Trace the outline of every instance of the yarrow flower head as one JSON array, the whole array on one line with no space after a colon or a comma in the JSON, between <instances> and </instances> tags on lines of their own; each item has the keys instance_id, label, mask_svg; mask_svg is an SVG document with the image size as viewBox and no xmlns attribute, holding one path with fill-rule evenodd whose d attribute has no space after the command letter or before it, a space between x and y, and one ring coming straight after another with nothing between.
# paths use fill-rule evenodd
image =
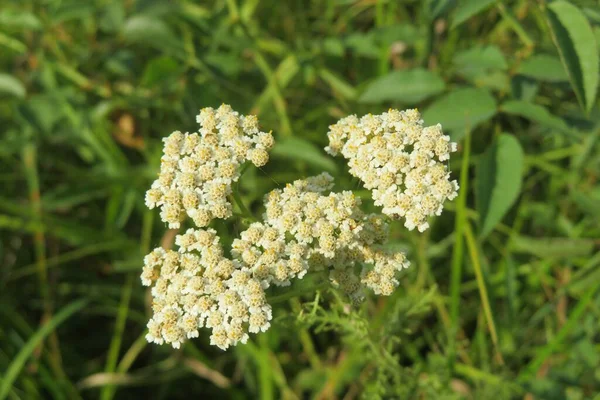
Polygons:
<instances>
[{"instance_id":1,"label":"yarrow flower head","mask_svg":"<svg viewBox=\"0 0 600 400\"><path fill-rule=\"evenodd\" d=\"M261 283L248 272L243 271L239 262L225 258L216 233L213 229L201 230L189 229L185 234L176 236L176 241L180 246L179 251L167 250L158 247L145 257L141 283L151 287L153 315L148 324L147 340L158 344L167 343L178 349L187 339L199 336L199 329L203 327L211 329L210 343L224 350L240 342L246 343L249 332L265 331L269 328L272 312Z\"/></svg>"},{"instance_id":2,"label":"yarrow flower head","mask_svg":"<svg viewBox=\"0 0 600 400\"><path fill-rule=\"evenodd\" d=\"M429 216L440 215L445 201L454 199L457 195L458 185L455 180L450 180L450 174L444 163L457 148L456 143L451 142L449 136L443 134L440 124L424 128L420 113L416 109L401 111L391 109L380 115L366 115L360 118L354 115L342 119L330 127L328 134L329 144L325 149L331 155L342 154L348 161L350 173L360 179L366 188L371 190L375 205L382 207L382 212L394 219L404 218L406 227L410 230L417 228L422 232L429 227L427 220Z\"/></svg>"},{"instance_id":3,"label":"yarrow flower head","mask_svg":"<svg viewBox=\"0 0 600 400\"><path fill-rule=\"evenodd\" d=\"M282 189L272 191L265 198L264 223L280 232L280 237L290 237L297 254L303 254L302 264L293 263L286 268L288 275L302 277L307 269L318 271L327 270L332 283L340 288L354 300L359 302L363 297L365 287L372 289L376 294L389 295L399 284L395 274L410 265L402 253L396 253L384 250L381 245L388 240L388 225L380 214L364 214L360 208L361 200L350 191L326 193L333 187L333 179L327 172L317 176L293 182Z\"/></svg>"},{"instance_id":4,"label":"yarrow flower head","mask_svg":"<svg viewBox=\"0 0 600 400\"><path fill-rule=\"evenodd\" d=\"M383 250L382 244L388 239L387 223L381 215L365 214L360 210L360 199L349 192L323 194L333 186L333 178L326 173L315 177L296 181L265 196L266 209L264 222L252 223L232 244L232 259L226 258L215 231L191 228L174 239L179 251L157 248L145 257L141 278L143 284L152 288L154 314L148 324L148 340L159 344L168 343L177 349L185 340L198 336L200 327L212 329L211 343L223 349L248 339L248 334L268 330L272 316L272 309L265 292L271 285L286 286L294 279L301 279L310 271L327 271L330 281L356 301L362 300L365 286L380 295L390 295L398 284L396 273L410 265L403 253Z\"/></svg>"},{"instance_id":5,"label":"yarrow flower head","mask_svg":"<svg viewBox=\"0 0 600 400\"><path fill-rule=\"evenodd\" d=\"M183 133L176 131L164 139L164 148L159 175L146 194L146 204L149 208L160 207L162 220L168 224L169 228L178 228L187 214L198 227L205 227L215 218L225 219L232 215L232 206L228 199L232 183L239 179L241 163L248 161L259 167L265 165L269 158L268 152L274 143L271 133L260 131L256 115L244 116L234 111L227 105L222 105L216 110L212 108L203 108L197 117L197 121L200 125L199 133Z\"/></svg>"},{"instance_id":6,"label":"yarrow flower head","mask_svg":"<svg viewBox=\"0 0 600 400\"><path fill-rule=\"evenodd\" d=\"M391 111L378 116L346 117L330 127L328 152L334 155L341 153L348 161L351 173L359 178L372 193L376 205L383 207L383 214L365 214L361 208L361 199L351 191L333 192L334 179L327 173L295 181L264 196L265 210L261 221L253 222L232 242L230 258L225 255L215 230L205 227L215 218L230 218L233 208L228 199L234 182L239 179L241 164L248 161L260 167L268 161L268 150L274 145L271 134L260 131L256 117L240 115L225 104L217 109L203 108L197 118L200 128L198 133L175 132L166 138L159 177L146 194L146 204L151 208L160 206L162 219L172 228L178 228L187 215L197 226L175 237L176 250L156 249L146 256L141 276L142 284L151 287L153 315L148 323L147 340L160 344L167 343L177 348L188 339L198 337L200 328L211 329L210 343L222 349L247 341L250 333L265 332L270 326L272 307L265 292L273 286L284 287L312 273L324 278L356 302L364 299L366 288L378 295L391 295L399 284L397 273L411 265L403 252L391 250L385 246L389 238L389 218L403 217L407 228L428 229L427 217L441 212L444 201L455 197L459 185L449 179L449 172L443 163L457 147L442 132L439 125L424 128L417 110Z\"/></svg>"}]
</instances>

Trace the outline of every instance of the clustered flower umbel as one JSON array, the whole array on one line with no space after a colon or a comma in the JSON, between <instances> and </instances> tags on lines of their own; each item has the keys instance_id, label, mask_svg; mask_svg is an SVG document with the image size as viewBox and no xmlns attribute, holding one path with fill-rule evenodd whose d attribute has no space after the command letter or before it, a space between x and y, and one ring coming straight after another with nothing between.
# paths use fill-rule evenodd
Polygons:
<instances>
[{"instance_id":1,"label":"clustered flower umbel","mask_svg":"<svg viewBox=\"0 0 600 400\"><path fill-rule=\"evenodd\" d=\"M329 145L325 149L328 153L335 156L340 153L347 159L351 174L360 179L366 188L371 190L375 205L382 207L382 212L393 219L405 218L405 227L412 231L416 226L421 233L429 227L427 220L429 216L440 215L445 201L454 199L457 195L458 185L455 180L450 181L448 169L443 162L448 160L451 152L456 151L456 143L450 142L450 136L443 135L440 124L424 127L420 113L415 109L400 111L391 109L380 115L365 115L359 119L356 115L349 116L332 125L328 133Z\"/></svg>"},{"instance_id":2,"label":"clustered flower umbel","mask_svg":"<svg viewBox=\"0 0 600 400\"><path fill-rule=\"evenodd\" d=\"M274 190L265 197L265 224L278 231L280 238L293 237L294 255L299 255L300 263L275 262L275 273L281 277L276 282L283 285L289 284L289 277L301 277L308 269L329 270L329 279L354 300L361 300L363 296L363 285L371 289L375 294L390 295L399 283L395 276L397 272L409 265L403 253L384 250L382 246L387 240L389 234L388 225L383 216L378 214L364 214L360 208L361 200L350 191L324 193L333 187L333 179L327 172L317 176L302 180L298 180L288 185L282 190ZM234 242L234 251L239 247L246 251L246 245ZM356 269L361 266L358 276Z\"/></svg>"},{"instance_id":3,"label":"clustered flower umbel","mask_svg":"<svg viewBox=\"0 0 600 400\"><path fill-rule=\"evenodd\" d=\"M176 131L167 139L159 177L147 194L146 202L149 207L161 206L161 218L172 228L178 228L187 213L197 227L175 237L176 251L157 248L145 257L141 278L144 285L151 286L153 315L148 324L147 340L160 344L167 343L177 348L188 339L199 336L199 329L205 327L211 330L210 343L224 349L248 340L248 333L265 332L270 326L272 310L265 291L272 286L289 286L293 279L301 279L312 270L325 273L333 285L345 292L355 302L362 301L366 287L378 295L390 295L399 284L396 273L410 265L403 253L384 248L389 236L388 218L381 214L365 214L361 209L361 200L350 191L331 192L335 180L327 173L294 182L267 194L264 199L265 209L262 221L252 223L232 243L231 258L226 257L215 230L206 227L213 218L229 218L232 214L232 206L227 199L232 183L238 179L241 164L247 160L260 167L268 160L267 150L273 146L272 135L259 131L257 117L240 115L224 104L216 110L209 108L202 109L199 116L200 134L183 134ZM446 167L440 164L455 147L437 126L423 129L419 114L414 110L403 112L391 111L380 116L347 117L331 127L329 153L336 154L340 151L349 161L351 172L363 180L384 212L392 217L405 216L409 228L427 229L426 216L440 212L443 200L456 196L457 182L449 182ZM417 197L401 203L398 198L404 194ZM396 157L406 159L406 163L393 162ZM392 172L397 175L390 179L381 177Z\"/></svg>"},{"instance_id":4,"label":"clustered flower umbel","mask_svg":"<svg viewBox=\"0 0 600 400\"><path fill-rule=\"evenodd\" d=\"M250 272L243 270L239 261L226 258L215 231L211 229L201 230L189 229L185 234L176 236L176 242L179 246L179 251L157 248L145 257L142 275L142 283L147 286L152 285L153 315L148 324L147 340L158 344L169 343L176 349L187 339L199 336L199 328L205 327L212 330L210 343L224 349L239 342L246 343L249 331L253 333L268 330L272 316L271 307L267 302L263 286Z\"/></svg>"},{"instance_id":5,"label":"clustered flower umbel","mask_svg":"<svg viewBox=\"0 0 600 400\"><path fill-rule=\"evenodd\" d=\"M375 294L390 295L399 283L395 276L397 271L410 266L403 253L387 251L380 246L388 239L388 226L382 215L364 214L360 209L360 200L349 191L324 195L333 185L333 178L325 173L318 176L296 181L283 189L270 192L265 199L266 209L264 222L252 223L232 244L232 259L226 258L215 231L190 228L185 234L176 236L177 251L158 248L145 257L142 278L143 285L152 286L154 315L148 325L147 340L160 344L166 342L177 348L187 339L199 336L198 329L204 327L212 329L211 343L223 349L248 339L248 332L254 333L268 329L272 315L271 307L267 302L265 290L271 286L288 286L295 277L300 279L310 270L329 270L329 279L355 301L363 299L363 286L372 289Z\"/></svg>"},{"instance_id":6,"label":"clustered flower umbel","mask_svg":"<svg viewBox=\"0 0 600 400\"><path fill-rule=\"evenodd\" d=\"M232 216L232 206L227 197L231 194L231 185L238 180L242 162L250 161L259 168L268 162L268 153L274 142L271 133L260 131L257 116L241 116L227 105L222 105L216 111L212 108L203 108L197 117L197 121L200 125L199 133L183 133L176 131L164 139L164 147L159 176L146 193L146 205L151 209L157 206L161 208L161 218L168 224L169 228L178 228L187 213L197 227L207 227L213 218L226 219Z\"/></svg>"}]
</instances>

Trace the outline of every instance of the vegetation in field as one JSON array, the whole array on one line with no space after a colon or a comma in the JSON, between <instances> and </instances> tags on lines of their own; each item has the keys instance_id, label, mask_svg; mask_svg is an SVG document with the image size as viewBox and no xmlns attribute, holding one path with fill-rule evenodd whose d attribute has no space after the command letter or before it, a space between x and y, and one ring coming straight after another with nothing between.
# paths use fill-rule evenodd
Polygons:
<instances>
[{"instance_id":1,"label":"vegetation in field","mask_svg":"<svg viewBox=\"0 0 600 400\"><path fill-rule=\"evenodd\" d=\"M0 399L183 398L203 396L239 399L598 399L600 391L600 111L598 107L600 6L597 0L358 0L286 1L264 0L166 1L151 0L3 0L0 9ZM405 255L411 266L399 272L398 287L385 297L366 290L360 302L328 284L326 275L313 274L267 291L273 319L253 327L248 340L224 351L211 344L211 331L203 329L176 349L147 342L147 322L153 315L151 291L140 280L145 256L158 246L176 250L188 228L200 226L219 236L221 246L235 258L235 240L265 213L264 194L285 189L287 184L326 172L333 178L334 192L351 191L365 213L393 214L394 204L382 210L365 174L347 167L354 153L332 150L332 132L342 118L418 108L426 127L438 124L459 148L443 164L460 187L457 197L449 196L439 217L391 220L385 251ZM272 132L274 144L267 155L249 152L239 175L220 215L233 218L164 219L162 211L147 209L144 196L160 173L163 139L175 131L196 132L198 110L226 103L244 115L257 115L263 133Z\"/></svg>"}]
</instances>

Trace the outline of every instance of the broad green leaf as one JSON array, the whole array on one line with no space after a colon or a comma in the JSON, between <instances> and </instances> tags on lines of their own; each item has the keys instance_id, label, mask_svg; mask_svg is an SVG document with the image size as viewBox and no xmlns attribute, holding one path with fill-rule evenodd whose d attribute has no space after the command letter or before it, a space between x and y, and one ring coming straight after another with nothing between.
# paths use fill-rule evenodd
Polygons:
<instances>
[{"instance_id":1,"label":"broad green leaf","mask_svg":"<svg viewBox=\"0 0 600 400\"><path fill-rule=\"evenodd\" d=\"M416 29L414 25L406 24L393 24L395 25L384 26L377 28L372 31L375 41L384 48L387 48L397 42L402 42L409 45L415 43L420 37L418 30Z\"/></svg>"},{"instance_id":2,"label":"broad green leaf","mask_svg":"<svg viewBox=\"0 0 600 400\"><path fill-rule=\"evenodd\" d=\"M542 81L555 82L561 82L568 81L568 77L558 57L545 54L537 54L522 62L517 72L522 75Z\"/></svg>"},{"instance_id":3,"label":"broad green leaf","mask_svg":"<svg viewBox=\"0 0 600 400\"><path fill-rule=\"evenodd\" d=\"M63 116L65 111L61 106L56 96L45 94L39 94L28 98L18 106L18 111L20 116L25 122L33 127L35 131L49 133Z\"/></svg>"},{"instance_id":4,"label":"broad green leaf","mask_svg":"<svg viewBox=\"0 0 600 400\"><path fill-rule=\"evenodd\" d=\"M508 92L510 89L510 79L508 74L504 71L492 71L486 73L471 75L473 76L465 76L465 78L474 83L474 86L479 87L483 87L502 92Z\"/></svg>"},{"instance_id":5,"label":"broad green leaf","mask_svg":"<svg viewBox=\"0 0 600 400\"><path fill-rule=\"evenodd\" d=\"M473 16L484 10L497 1L495 0L462 0L459 4L455 11L455 12L451 27L454 28Z\"/></svg>"},{"instance_id":6,"label":"broad green leaf","mask_svg":"<svg viewBox=\"0 0 600 400\"><path fill-rule=\"evenodd\" d=\"M600 73L598 47L593 31L585 15L574 5L566 1L558 0L549 4L547 15L553 38L576 95L583 108L589 112L595 101Z\"/></svg>"},{"instance_id":7,"label":"broad green leaf","mask_svg":"<svg viewBox=\"0 0 600 400\"><path fill-rule=\"evenodd\" d=\"M24 345L3 374L0 384L0 400L4 400L8 395L12 386L28 359L41 342L61 324L67 319L85 307L88 303L88 299L82 299L73 302L63 308L37 330Z\"/></svg>"},{"instance_id":8,"label":"broad green leaf","mask_svg":"<svg viewBox=\"0 0 600 400\"><path fill-rule=\"evenodd\" d=\"M26 90L23 84L17 79L11 75L2 73L0 73L0 98L4 96L11 96L19 98L24 98L26 94Z\"/></svg>"},{"instance_id":9,"label":"broad green leaf","mask_svg":"<svg viewBox=\"0 0 600 400\"><path fill-rule=\"evenodd\" d=\"M372 58L377 59L380 55L380 49L377 45L375 41L375 36L371 33L352 33L345 38L345 42L346 46L350 49L357 55L368 58Z\"/></svg>"},{"instance_id":10,"label":"broad green leaf","mask_svg":"<svg viewBox=\"0 0 600 400\"><path fill-rule=\"evenodd\" d=\"M324 53L332 56L339 57L343 56L345 51L344 44L340 38L336 37L329 37L324 39L321 43L322 48Z\"/></svg>"},{"instance_id":11,"label":"broad green leaf","mask_svg":"<svg viewBox=\"0 0 600 400\"><path fill-rule=\"evenodd\" d=\"M456 67L459 73L464 76L468 76L474 74L479 74L493 70L506 70L508 67L506 60L503 54L497 46L491 45L492 46L480 47L474 47L468 50L457 53L453 59L453 63Z\"/></svg>"},{"instance_id":12,"label":"broad green leaf","mask_svg":"<svg viewBox=\"0 0 600 400\"><path fill-rule=\"evenodd\" d=\"M167 81L171 78L174 78L181 67L180 63L179 63L169 56L160 56L148 62L145 66L141 81L142 86L152 86L158 83Z\"/></svg>"},{"instance_id":13,"label":"broad green leaf","mask_svg":"<svg viewBox=\"0 0 600 400\"><path fill-rule=\"evenodd\" d=\"M165 22L158 18L144 15L138 15L130 18L126 21L122 32L125 39L130 43L141 44L157 48L170 53L180 53L183 48L182 42L176 36Z\"/></svg>"},{"instance_id":14,"label":"broad green leaf","mask_svg":"<svg viewBox=\"0 0 600 400\"><path fill-rule=\"evenodd\" d=\"M376 79L367 86L367 88L360 97L360 102L369 103L378 103L388 101L396 101L408 104L415 104L444 90L445 84L441 77L433 72L418 68L411 70L394 71Z\"/></svg>"},{"instance_id":15,"label":"broad green leaf","mask_svg":"<svg viewBox=\"0 0 600 400\"><path fill-rule=\"evenodd\" d=\"M600 220L600 188L596 192L588 193L584 193L577 190L574 190L572 194L572 199L582 211L591 216L596 220Z\"/></svg>"},{"instance_id":16,"label":"broad green leaf","mask_svg":"<svg viewBox=\"0 0 600 400\"><path fill-rule=\"evenodd\" d=\"M539 82L531 78L524 76L520 75L516 75L512 77L510 83L511 89L511 93L513 98L530 102L533 102L536 95L540 87Z\"/></svg>"},{"instance_id":17,"label":"broad green leaf","mask_svg":"<svg viewBox=\"0 0 600 400\"><path fill-rule=\"evenodd\" d=\"M562 131L569 131L569 128L565 122L560 118L553 115L543 106L524 101L516 100L508 101L502 104L500 108L502 112L519 116L552 128Z\"/></svg>"},{"instance_id":18,"label":"broad green leaf","mask_svg":"<svg viewBox=\"0 0 600 400\"><path fill-rule=\"evenodd\" d=\"M512 250L516 253L521 253L530 254L542 258L558 258L585 257L589 256L594 250L595 245L593 239L573 238L534 237L518 236L512 241Z\"/></svg>"},{"instance_id":19,"label":"broad green leaf","mask_svg":"<svg viewBox=\"0 0 600 400\"><path fill-rule=\"evenodd\" d=\"M54 11L52 15L52 20L54 24L75 20L85 20L93 15L97 12L97 8L93 2L87 2L75 1L71 2L65 1L60 1L58 7Z\"/></svg>"},{"instance_id":20,"label":"broad green leaf","mask_svg":"<svg viewBox=\"0 0 600 400\"><path fill-rule=\"evenodd\" d=\"M125 20L125 8L123 2L109 2L103 9L101 15L99 19L99 24L100 28L107 32L113 33L114 32L118 32L121 28Z\"/></svg>"},{"instance_id":21,"label":"broad green leaf","mask_svg":"<svg viewBox=\"0 0 600 400\"><path fill-rule=\"evenodd\" d=\"M5 9L5 10L0 11L0 26L11 30L34 31L40 30L42 28L42 24L38 17L24 9L14 10Z\"/></svg>"},{"instance_id":22,"label":"broad green leaf","mask_svg":"<svg viewBox=\"0 0 600 400\"><path fill-rule=\"evenodd\" d=\"M477 174L476 179L477 208L480 216L480 236L484 237L488 235L498 222L500 222L517 198L521 188L524 154L520 144L514 136L507 134L500 134L492 145L480 159L476 169Z\"/></svg>"},{"instance_id":23,"label":"broad green leaf","mask_svg":"<svg viewBox=\"0 0 600 400\"><path fill-rule=\"evenodd\" d=\"M478 125L488 120L496 114L496 102L493 96L485 89L473 88L457 89L445 95L437 100L424 111L423 116L425 123L429 125L438 123L442 124L443 130L451 132L452 140L458 140L463 137L467 129L472 130Z\"/></svg>"},{"instance_id":24,"label":"broad green leaf","mask_svg":"<svg viewBox=\"0 0 600 400\"><path fill-rule=\"evenodd\" d=\"M428 6L430 15L429 18L433 20L438 18L444 15L455 6L455 0L428 0Z\"/></svg>"},{"instance_id":25,"label":"broad green leaf","mask_svg":"<svg viewBox=\"0 0 600 400\"><path fill-rule=\"evenodd\" d=\"M272 156L286 160L293 159L303 161L316 169L323 169L334 173L337 171L337 167L332 158L327 156L320 149L310 142L304 139L297 137L291 137L276 142L276 143L271 152Z\"/></svg>"},{"instance_id":26,"label":"broad green leaf","mask_svg":"<svg viewBox=\"0 0 600 400\"><path fill-rule=\"evenodd\" d=\"M5 34L0 31L0 48L3 47L7 48L15 52L20 53L25 53L28 48L23 42Z\"/></svg>"}]
</instances>

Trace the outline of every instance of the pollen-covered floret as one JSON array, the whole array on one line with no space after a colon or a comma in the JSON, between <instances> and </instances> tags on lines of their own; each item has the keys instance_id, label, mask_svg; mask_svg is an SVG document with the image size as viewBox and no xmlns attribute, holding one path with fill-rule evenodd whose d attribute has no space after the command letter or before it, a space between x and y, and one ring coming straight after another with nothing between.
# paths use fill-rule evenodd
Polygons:
<instances>
[{"instance_id":1,"label":"pollen-covered floret","mask_svg":"<svg viewBox=\"0 0 600 400\"><path fill-rule=\"evenodd\" d=\"M162 220L168 224L169 228L178 228L187 214L198 227L205 227L215 218L227 219L232 215L232 206L228 200L232 183L239 179L241 163L248 161L260 167L268 162L268 152L274 144L271 133L261 132L256 116L244 116L234 111L227 105L223 105L216 109L203 107L196 119L200 126L198 133L184 133L176 131L164 139L164 146L159 175L146 194L146 204L149 208L160 207Z\"/></svg>"},{"instance_id":2,"label":"pollen-covered floret","mask_svg":"<svg viewBox=\"0 0 600 400\"><path fill-rule=\"evenodd\" d=\"M457 195L458 185L455 180L450 180L450 174L444 162L448 160L451 152L456 151L456 143L451 142L449 136L443 135L440 124L424 128L421 116L417 110L400 111L391 109L380 115L366 115L360 118L354 115L342 119L330 127L328 134L329 144L325 149L329 154L336 155L340 153L347 159L351 174L361 179L365 187L371 191L376 206L382 206L382 212L394 219L404 218L406 227L410 230L416 228L420 231L426 230L429 226L427 218L434 215L440 215L445 201L454 199Z\"/></svg>"}]
</instances>

